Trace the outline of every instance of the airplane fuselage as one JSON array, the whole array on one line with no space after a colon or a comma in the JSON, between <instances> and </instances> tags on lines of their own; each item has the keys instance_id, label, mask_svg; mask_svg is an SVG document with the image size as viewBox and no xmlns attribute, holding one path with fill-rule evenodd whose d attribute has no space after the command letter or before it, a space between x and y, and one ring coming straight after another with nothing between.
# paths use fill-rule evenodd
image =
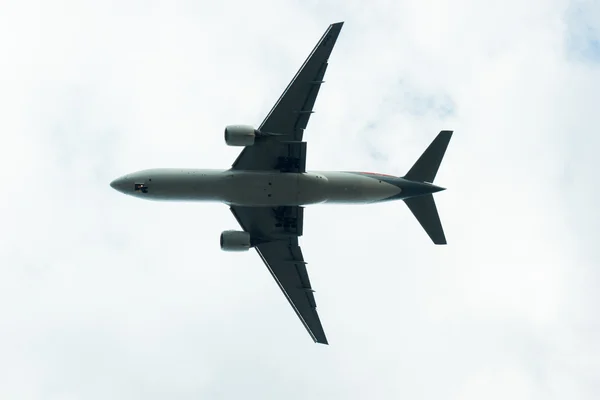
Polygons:
<instances>
[{"instance_id":1,"label":"airplane fuselage","mask_svg":"<svg viewBox=\"0 0 600 400\"><path fill-rule=\"evenodd\" d=\"M126 175L114 181L110 185L126 194L150 200L177 201L211 201L240 206L301 206L323 203L348 204L363 204L410 197L442 190L436 186L422 183L418 184L388 175L358 172L318 171L299 173L291 173L239 170L193 169L149 169Z\"/></svg>"}]
</instances>

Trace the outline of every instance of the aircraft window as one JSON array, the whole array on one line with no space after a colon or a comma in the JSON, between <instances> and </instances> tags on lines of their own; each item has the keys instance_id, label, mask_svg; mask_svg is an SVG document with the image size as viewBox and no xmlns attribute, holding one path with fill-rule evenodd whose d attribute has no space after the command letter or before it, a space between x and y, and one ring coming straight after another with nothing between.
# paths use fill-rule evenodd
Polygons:
<instances>
[{"instance_id":1,"label":"aircraft window","mask_svg":"<svg viewBox=\"0 0 600 400\"><path fill-rule=\"evenodd\" d=\"M134 190L137 192L141 191L143 193L148 193L148 187L144 184L140 183L136 183L135 185L134 183Z\"/></svg>"}]
</instances>

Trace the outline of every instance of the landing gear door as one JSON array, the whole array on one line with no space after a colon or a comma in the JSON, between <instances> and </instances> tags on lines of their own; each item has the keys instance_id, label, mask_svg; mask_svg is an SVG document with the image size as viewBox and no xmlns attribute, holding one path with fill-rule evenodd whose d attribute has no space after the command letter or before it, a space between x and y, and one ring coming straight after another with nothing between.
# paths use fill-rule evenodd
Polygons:
<instances>
[{"instance_id":1,"label":"landing gear door","mask_svg":"<svg viewBox=\"0 0 600 400\"><path fill-rule=\"evenodd\" d=\"M306 142L284 142L284 151L284 155L277 157L277 163L274 168L283 172L302 173L306 172L305 163L306 165Z\"/></svg>"}]
</instances>

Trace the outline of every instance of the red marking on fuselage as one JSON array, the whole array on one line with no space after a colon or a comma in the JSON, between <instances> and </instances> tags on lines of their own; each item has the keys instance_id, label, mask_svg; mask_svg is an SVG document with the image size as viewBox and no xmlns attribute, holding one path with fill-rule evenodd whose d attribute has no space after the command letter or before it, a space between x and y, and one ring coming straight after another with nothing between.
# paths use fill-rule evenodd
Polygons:
<instances>
[{"instance_id":1,"label":"red marking on fuselage","mask_svg":"<svg viewBox=\"0 0 600 400\"><path fill-rule=\"evenodd\" d=\"M381 176L395 178L397 177L391 175L379 173L371 172L361 172L362 174L378 176Z\"/></svg>"}]
</instances>

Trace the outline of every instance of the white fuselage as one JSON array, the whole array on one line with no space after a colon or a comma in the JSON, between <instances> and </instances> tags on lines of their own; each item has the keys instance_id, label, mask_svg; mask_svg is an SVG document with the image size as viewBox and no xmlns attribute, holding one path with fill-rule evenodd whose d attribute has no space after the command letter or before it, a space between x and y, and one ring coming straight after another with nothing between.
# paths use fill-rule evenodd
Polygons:
<instances>
[{"instance_id":1,"label":"white fuselage","mask_svg":"<svg viewBox=\"0 0 600 400\"><path fill-rule=\"evenodd\" d=\"M377 174L368 175L350 172L322 171L299 173L289 173L257 171L200 169L149 169L126 175L112 182L111 186L123 193L152 200L197 201L212 201L241 206L299 206L323 203L361 204L376 202L398 195L402 189L396 185L381 180Z\"/></svg>"}]
</instances>

